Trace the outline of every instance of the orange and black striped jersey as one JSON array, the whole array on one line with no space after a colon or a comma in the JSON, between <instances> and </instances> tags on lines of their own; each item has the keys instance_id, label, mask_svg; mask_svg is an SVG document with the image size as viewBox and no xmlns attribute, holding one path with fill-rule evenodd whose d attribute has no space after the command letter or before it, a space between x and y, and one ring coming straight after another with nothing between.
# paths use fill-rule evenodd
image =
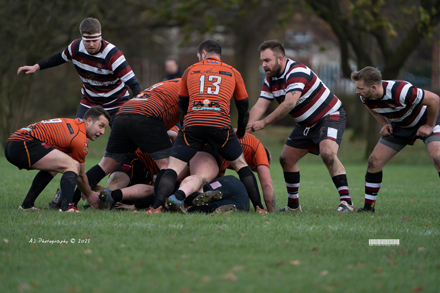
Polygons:
<instances>
[{"instance_id":1,"label":"orange and black striped jersey","mask_svg":"<svg viewBox=\"0 0 440 293\"><path fill-rule=\"evenodd\" d=\"M79 118L74 119L62 118L54 118L56 119L45 120L35 123L16 131L8 140L11 141L24 141L36 139L72 156L72 158L81 163L84 162L88 152L88 148L85 122Z\"/></svg>"},{"instance_id":2,"label":"orange and black striped jersey","mask_svg":"<svg viewBox=\"0 0 440 293\"><path fill-rule=\"evenodd\" d=\"M148 153L145 153L140 150L140 148L138 148L135 152L140 161L145 168L148 173L153 179L154 175L158 174L160 170L159 169L157 165Z\"/></svg>"},{"instance_id":3,"label":"orange and black striped jersey","mask_svg":"<svg viewBox=\"0 0 440 293\"><path fill-rule=\"evenodd\" d=\"M240 73L231 66L224 63L218 58L214 57L210 57L193 65L186 69L183 76L179 91L179 96L189 98L188 110L184 120L184 126L207 126L223 128L227 128L231 126L230 115L230 104L232 96L236 101L245 100L248 98L244 82Z\"/></svg>"},{"instance_id":4,"label":"orange and black striped jersey","mask_svg":"<svg viewBox=\"0 0 440 293\"><path fill-rule=\"evenodd\" d=\"M164 81L155 84L142 92L134 98L126 102L119 110L118 114L138 114L150 117L156 117L160 119L168 130L179 122L178 113L178 92L180 81L180 79L174 79L172 80Z\"/></svg>"},{"instance_id":5,"label":"orange and black striped jersey","mask_svg":"<svg viewBox=\"0 0 440 293\"><path fill-rule=\"evenodd\" d=\"M245 160L250 167L256 168L257 166L264 165L270 167L268 157L265 149L262 143L252 134L246 133L244 137L238 139L242 147ZM231 169L228 162L224 159L222 159L221 167L219 172L224 174L227 168Z\"/></svg>"}]
</instances>

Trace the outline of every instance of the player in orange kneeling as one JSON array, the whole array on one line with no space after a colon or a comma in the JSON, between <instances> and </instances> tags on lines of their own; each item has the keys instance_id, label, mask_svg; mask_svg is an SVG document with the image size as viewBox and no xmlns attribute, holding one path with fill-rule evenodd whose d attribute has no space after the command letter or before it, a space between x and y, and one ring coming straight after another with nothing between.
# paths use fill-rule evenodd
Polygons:
<instances>
[{"instance_id":1,"label":"player in orange kneeling","mask_svg":"<svg viewBox=\"0 0 440 293\"><path fill-rule=\"evenodd\" d=\"M276 200L270 172L270 163L271 157L270 153L256 137L252 134L246 132L245 136L238 139L242 147L246 163L248 164L252 171L256 172L262 189L264 201L265 201L268 212L275 212ZM223 159L221 163L220 172L221 176L223 176L227 168L232 169L226 160Z\"/></svg>"},{"instance_id":2,"label":"player in orange kneeling","mask_svg":"<svg viewBox=\"0 0 440 293\"><path fill-rule=\"evenodd\" d=\"M77 212L72 203L73 190L77 184L86 197L89 203L94 206L98 204L98 195L90 189L85 172L85 166L84 162L88 152L87 138L93 141L105 133L105 128L109 125L110 115L100 106L95 106L87 110L83 118L70 119L60 118L45 120L32 124L13 133L6 143L5 148L5 155L8 161L20 169L34 170L33 169L41 170L35 177L26 197L19 209L24 210L36 210L34 203L36 199L57 173L63 173L60 182L60 187L62 196L60 211Z\"/></svg>"}]
</instances>

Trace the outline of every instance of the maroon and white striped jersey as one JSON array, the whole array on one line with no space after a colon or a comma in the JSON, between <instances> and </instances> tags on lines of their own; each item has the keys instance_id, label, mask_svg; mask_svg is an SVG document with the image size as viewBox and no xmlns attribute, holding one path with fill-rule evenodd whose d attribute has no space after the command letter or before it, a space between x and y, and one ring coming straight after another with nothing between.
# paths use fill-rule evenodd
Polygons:
<instances>
[{"instance_id":1,"label":"maroon and white striped jersey","mask_svg":"<svg viewBox=\"0 0 440 293\"><path fill-rule=\"evenodd\" d=\"M287 59L286 67L282 75L279 77L266 78L259 97L270 100L276 99L280 105L284 100L287 93L296 91L300 91L301 95L294 108L289 114L294 118L297 123L304 127L311 127L323 117L327 115L332 114L338 111L342 104L341 102L325 85L312 70L303 64Z\"/></svg>"},{"instance_id":2,"label":"maroon and white striped jersey","mask_svg":"<svg viewBox=\"0 0 440 293\"><path fill-rule=\"evenodd\" d=\"M392 122L394 122L400 126L406 128L415 126L422 119L426 118L427 113L426 110L426 106L420 105L424 97L424 91L405 81L400 81L392 80L390 81L382 81L384 96L380 99L366 99L361 96L360 98L363 103L374 112L382 115Z\"/></svg>"},{"instance_id":3,"label":"maroon and white striped jersey","mask_svg":"<svg viewBox=\"0 0 440 293\"><path fill-rule=\"evenodd\" d=\"M81 40L77 39L72 42L64 51L61 55L65 61L73 63L83 83L81 91L83 96L81 104L87 107L95 105L101 105L107 110L118 108L129 99L129 94L126 82L135 76L131 68L127 62L123 53L112 44L104 40L101 41L102 43L100 52L92 55L88 53Z\"/></svg>"}]
</instances>

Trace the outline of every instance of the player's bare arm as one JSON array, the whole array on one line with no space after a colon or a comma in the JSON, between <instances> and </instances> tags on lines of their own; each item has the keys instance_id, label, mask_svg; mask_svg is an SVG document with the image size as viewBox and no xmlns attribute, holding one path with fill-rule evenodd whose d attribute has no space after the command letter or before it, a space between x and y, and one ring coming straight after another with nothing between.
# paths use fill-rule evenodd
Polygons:
<instances>
[{"instance_id":1,"label":"player's bare arm","mask_svg":"<svg viewBox=\"0 0 440 293\"><path fill-rule=\"evenodd\" d=\"M371 113L382 126L380 133L381 136L387 136L393 133L393 129L392 126L388 120L384 116L377 113L373 111L369 108L366 105L367 110Z\"/></svg>"},{"instance_id":2,"label":"player's bare arm","mask_svg":"<svg viewBox=\"0 0 440 293\"><path fill-rule=\"evenodd\" d=\"M256 130L260 130L264 128L266 126L275 122L276 122L286 116L289 112L293 110L299 98L300 98L301 92L297 91L292 92L294 93L290 92L286 94L285 99L274 111L263 119L257 122L258 124L253 128Z\"/></svg>"},{"instance_id":3,"label":"player's bare arm","mask_svg":"<svg viewBox=\"0 0 440 293\"><path fill-rule=\"evenodd\" d=\"M257 102L252 108L250 111L249 121L246 130L246 132L252 133L252 132L256 131L252 129L253 125L253 123L259 120L264 114L268 108L271 102L272 101L266 100L268 99L259 98Z\"/></svg>"},{"instance_id":4,"label":"player's bare arm","mask_svg":"<svg viewBox=\"0 0 440 293\"><path fill-rule=\"evenodd\" d=\"M421 137L428 137L432 132L435 125L436 121L439 111L439 96L431 92L425 90L425 96L421 104L427 106L427 124L423 125L418 129L416 134Z\"/></svg>"},{"instance_id":5,"label":"player's bare arm","mask_svg":"<svg viewBox=\"0 0 440 293\"><path fill-rule=\"evenodd\" d=\"M272 179L271 178L270 169L268 166L264 165L259 165L258 167L257 165L257 170L258 176L263 193L263 196L266 206L268 212L275 212L276 202Z\"/></svg>"},{"instance_id":6,"label":"player's bare arm","mask_svg":"<svg viewBox=\"0 0 440 293\"><path fill-rule=\"evenodd\" d=\"M39 64L36 64L32 66L28 66L26 65L18 68L17 75L19 75L21 71L25 71L26 74L29 74L34 73L39 70L40 70L40 68Z\"/></svg>"},{"instance_id":7,"label":"player's bare arm","mask_svg":"<svg viewBox=\"0 0 440 293\"><path fill-rule=\"evenodd\" d=\"M91 207L96 208L98 208L99 204L99 202L98 193L94 192L90 187L87 177L85 173L85 164L84 162L80 164L80 170L77 182L77 184L79 188L86 198Z\"/></svg>"}]
</instances>

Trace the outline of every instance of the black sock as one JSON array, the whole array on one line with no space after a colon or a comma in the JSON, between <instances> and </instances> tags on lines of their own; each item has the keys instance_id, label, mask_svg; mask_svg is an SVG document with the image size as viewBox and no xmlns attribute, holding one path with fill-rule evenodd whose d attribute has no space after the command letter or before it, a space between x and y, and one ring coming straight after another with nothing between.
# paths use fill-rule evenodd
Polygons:
<instances>
[{"instance_id":1,"label":"black sock","mask_svg":"<svg viewBox=\"0 0 440 293\"><path fill-rule=\"evenodd\" d=\"M299 192L300 180L300 173L299 171L297 172L283 172L285 182L287 190L288 196L288 201L287 206L290 208L295 209L299 207Z\"/></svg>"},{"instance_id":2,"label":"black sock","mask_svg":"<svg viewBox=\"0 0 440 293\"><path fill-rule=\"evenodd\" d=\"M119 202L122 201L123 195L123 194L121 189L118 189L111 191L111 195L112 197L115 202Z\"/></svg>"},{"instance_id":3,"label":"black sock","mask_svg":"<svg viewBox=\"0 0 440 293\"><path fill-rule=\"evenodd\" d=\"M61 210L66 211L72 202L74 189L76 185L78 177L78 176L79 175L72 171L66 171L62 176L60 181L61 197Z\"/></svg>"},{"instance_id":4,"label":"black sock","mask_svg":"<svg viewBox=\"0 0 440 293\"><path fill-rule=\"evenodd\" d=\"M194 198L201 194L201 192L195 192L193 193L187 197L186 196L185 202L186 204L191 206L192 204L192 200L193 202Z\"/></svg>"},{"instance_id":5,"label":"black sock","mask_svg":"<svg viewBox=\"0 0 440 293\"><path fill-rule=\"evenodd\" d=\"M255 209L258 205L261 209L265 209L262 205L261 199L256 179L252 171L249 167L250 166L246 166L242 168L237 172L239 176L240 180L244 185L246 188L249 197Z\"/></svg>"},{"instance_id":6,"label":"black sock","mask_svg":"<svg viewBox=\"0 0 440 293\"><path fill-rule=\"evenodd\" d=\"M105 176L106 175L103 169L97 164L87 171L86 174L89 182L89 186L93 189ZM75 203L75 207L81 198L81 192L79 188L76 188L73 195L73 201L71 202Z\"/></svg>"},{"instance_id":7,"label":"black sock","mask_svg":"<svg viewBox=\"0 0 440 293\"><path fill-rule=\"evenodd\" d=\"M158 187L158 191L156 195L155 201L153 205L153 208L159 208L159 207L164 205L165 201L166 197L167 198L173 193L177 177L177 173L173 170L171 169L167 169L165 173L163 175L159 183Z\"/></svg>"},{"instance_id":8,"label":"black sock","mask_svg":"<svg viewBox=\"0 0 440 293\"><path fill-rule=\"evenodd\" d=\"M346 174L342 174L332 177L333 182L339 193L340 201L345 201L350 205L352 205L352 201L350 196L349 194L348 183L347 179Z\"/></svg>"},{"instance_id":9,"label":"black sock","mask_svg":"<svg viewBox=\"0 0 440 293\"><path fill-rule=\"evenodd\" d=\"M164 173L165 173L167 169L161 169L157 175L156 176L156 177L154 185L154 194L157 194L158 190L158 187L161 179Z\"/></svg>"},{"instance_id":10,"label":"black sock","mask_svg":"<svg viewBox=\"0 0 440 293\"><path fill-rule=\"evenodd\" d=\"M155 196L154 193L150 195L149 195L138 202L137 202L134 204L136 209L146 209L153 205L155 200Z\"/></svg>"},{"instance_id":11,"label":"black sock","mask_svg":"<svg viewBox=\"0 0 440 293\"><path fill-rule=\"evenodd\" d=\"M41 171L37 173L37 174L34 178L31 186L21 206L22 206L23 209L27 209L33 207L36 199L39 195L50 182L53 178L53 177L49 172L45 171Z\"/></svg>"},{"instance_id":12,"label":"black sock","mask_svg":"<svg viewBox=\"0 0 440 293\"><path fill-rule=\"evenodd\" d=\"M380 189L382 182L383 176L383 172L381 171L375 173L371 173L367 171L365 178L365 201L364 208L368 209L372 209L374 208L378 193Z\"/></svg>"},{"instance_id":13,"label":"black sock","mask_svg":"<svg viewBox=\"0 0 440 293\"><path fill-rule=\"evenodd\" d=\"M178 190L174 192L174 194L176 198L177 199L181 201L185 200L186 196L186 195L182 190Z\"/></svg>"}]
</instances>

